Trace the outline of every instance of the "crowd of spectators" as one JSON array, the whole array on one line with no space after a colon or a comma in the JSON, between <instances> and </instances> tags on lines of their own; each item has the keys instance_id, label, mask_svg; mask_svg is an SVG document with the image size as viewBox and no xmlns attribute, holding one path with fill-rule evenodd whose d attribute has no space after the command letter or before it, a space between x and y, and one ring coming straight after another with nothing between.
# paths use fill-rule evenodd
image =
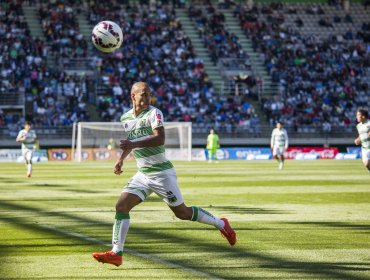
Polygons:
<instances>
[{"instance_id":1,"label":"crowd of spectators","mask_svg":"<svg viewBox=\"0 0 370 280\"><path fill-rule=\"evenodd\" d=\"M83 8L81 1L67 0L62 1L48 1L40 3L39 10L38 8L41 26L46 40L50 46L50 52L55 55L56 61L59 64L70 61L68 59L76 58L87 57L88 53L88 43L86 39L79 30L79 26L77 16Z\"/></svg>"},{"instance_id":2,"label":"crowd of spectators","mask_svg":"<svg viewBox=\"0 0 370 280\"><path fill-rule=\"evenodd\" d=\"M50 46L42 40L38 38L32 38L22 10L22 1L16 0L10 1L2 2L0 6L0 39L2 43L0 46L0 62L1 80L0 95L21 95L25 96L27 107L31 107L31 110L27 112L26 118L31 121L37 126L47 126L70 125L73 121L84 120L90 120L84 102L89 82L85 76L79 77L75 76L71 77L57 67L48 67L46 62ZM6 113L4 108L0 113L0 127L7 127L11 131L16 131L23 126L24 118L22 115L14 112Z\"/></svg>"},{"instance_id":3,"label":"crowd of spectators","mask_svg":"<svg viewBox=\"0 0 370 280\"><path fill-rule=\"evenodd\" d=\"M239 38L233 33L228 31L225 27L225 17L223 13L217 10L211 5L200 7L190 5L188 9L188 15L193 21L198 32L210 54L211 60L214 62L215 66L220 58L236 58L246 60L248 57L246 53L243 49L239 41Z\"/></svg>"},{"instance_id":4,"label":"crowd of spectators","mask_svg":"<svg viewBox=\"0 0 370 280\"><path fill-rule=\"evenodd\" d=\"M98 106L101 117L104 121L118 120L122 113L127 111L130 107L130 88L134 81L145 80L150 84L157 104L166 116L166 121L190 121L202 125L205 130L210 126L218 130L224 130L231 125L237 127L246 119L252 116L256 119L255 113L251 113L251 106L245 102L239 103L232 102L228 99L218 99L205 71L202 60L195 55L191 42L182 30L180 22L176 19L176 15L173 6L159 4L151 5L145 9L133 4L121 6L96 3L91 6L89 17L90 23L95 23L104 18L110 18L121 26L123 33L123 45L116 53L102 57L97 55L93 61L100 73L102 86L105 90L98 99ZM231 112L227 113L228 108Z\"/></svg>"},{"instance_id":5,"label":"crowd of spectators","mask_svg":"<svg viewBox=\"0 0 370 280\"><path fill-rule=\"evenodd\" d=\"M334 127L350 131L353 127L355 110L359 107L368 105L370 92L369 85L370 54L365 41L337 40L338 36L330 36L324 39L316 35L302 35L298 30L286 25L284 13L293 12L290 8L283 6L275 7L271 5L265 5L261 8L256 7L249 9L239 7L235 11L245 32L246 36L252 40L254 49L262 54L266 66L274 81L279 84L280 91L278 97L265 99L262 106L265 114L272 125L275 121L279 120L298 131L305 131L309 132L321 130L328 132ZM320 7L316 11L320 13Z\"/></svg>"},{"instance_id":6,"label":"crowd of spectators","mask_svg":"<svg viewBox=\"0 0 370 280\"><path fill-rule=\"evenodd\" d=\"M255 111L248 101L248 95L240 94L232 98L217 97L200 58L196 56L190 40L184 33L172 5L166 5L152 1L144 8L136 4L120 4L116 1L90 2L88 16L91 24L107 18L117 22L122 28L124 37L122 47L113 54L96 54L90 59L98 74L99 95L96 102L101 119L105 121L115 121L130 108L130 87L137 79L149 82L155 96L153 100L166 116L166 121L190 121L205 128L212 126L219 131L234 132L238 127L259 134L259 121ZM296 130L310 131L320 129L328 132L334 127L350 128L356 107L369 105L369 52L366 44L369 33L367 29L370 23L364 23L357 34L344 34L342 39L337 35L324 39L314 35L308 36L285 24L285 15L298 12L290 6L286 7L278 2L251 9L237 5L235 11L246 34L251 40L254 49L262 54L266 66L274 81L279 84L280 94L276 97L263 100L262 108L272 126L277 119ZM24 94L32 109L32 114L26 117L38 125L47 126L70 125L75 121L90 121L86 106L86 94L96 81L85 75L69 75L60 67L50 67L46 64L49 51L61 58L75 58L88 56L87 43L79 32L76 16L82 5L73 1L41 2L39 9L40 18L47 44L41 39L31 37L21 7L22 1L12 0L0 5L0 40L5 43L0 45L0 69L1 81L0 94ZM224 57L242 59L247 58L240 45L238 38L224 28L224 15L207 4L202 10L190 5L188 11L214 62ZM0 111L0 126L19 125L23 120ZM310 11L321 15L320 6L312 6ZM343 19L349 22L350 17Z\"/></svg>"}]
</instances>

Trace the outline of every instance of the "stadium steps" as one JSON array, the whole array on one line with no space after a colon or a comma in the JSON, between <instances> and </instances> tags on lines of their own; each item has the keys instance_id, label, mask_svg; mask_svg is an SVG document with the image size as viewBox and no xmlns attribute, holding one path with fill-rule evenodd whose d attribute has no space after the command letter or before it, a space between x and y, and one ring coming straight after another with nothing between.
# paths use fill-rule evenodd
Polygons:
<instances>
[{"instance_id":1,"label":"stadium steps","mask_svg":"<svg viewBox=\"0 0 370 280\"><path fill-rule=\"evenodd\" d=\"M86 103L86 108L91 118L91 121L95 122L102 121L97 110L96 105L90 103Z\"/></svg>"},{"instance_id":2,"label":"stadium steps","mask_svg":"<svg viewBox=\"0 0 370 280\"><path fill-rule=\"evenodd\" d=\"M31 34L33 38L40 38L41 40L45 40L40 22L39 16L38 15L38 11L36 7L31 7L24 5L22 7L27 24L30 30Z\"/></svg>"},{"instance_id":3,"label":"stadium steps","mask_svg":"<svg viewBox=\"0 0 370 280\"><path fill-rule=\"evenodd\" d=\"M93 25L92 27L87 19L88 18L88 14L86 11L82 11L81 13L77 15L77 18L79 26L80 33L84 36L84 38L88 43L88 54L89 58L91 56L93 51L92 50L93 46L94 45L90 44L91 40L91 36Z\"/></svg>"},{"instance_id":4,"label":"stadium steps","mask_svg":"<svg viewBox=\"0 0 370 280\"><path fill-rule=\"evenodd\" d=\"M176 15L182 25L182 29L186 35L189 37L194 48L196 54L203 62L205 69L206 73L207 73L210 80L213 84L216 94L220 95L221 93L222 82L222 78L218 68L211 60L209 54L208 50L204 46L204 45L195 28L193 23L187 14L186 9L181 9L177 8L176 11Z\"/></svg>"},{"instance_id":5,"label":"stadium steps","mask_svg":"<svg viewBox=\"0 0 370 280\"><path fill-rule=\"evenodd\" d=\"M252 66L252 70L256 76L260 77L263 81L263 91L262 96L272 96L278 94L278 85L272 81L271 77L267 71L263 61L259 53L254 51L251 40L246 37L243 31L240 26L239 19L235 18L230 10L219 10L224 14L225 18L225 25L226 29L233 33L238 37L243 50L247 53L250 58Z\"/></svg>"}]
</instances>

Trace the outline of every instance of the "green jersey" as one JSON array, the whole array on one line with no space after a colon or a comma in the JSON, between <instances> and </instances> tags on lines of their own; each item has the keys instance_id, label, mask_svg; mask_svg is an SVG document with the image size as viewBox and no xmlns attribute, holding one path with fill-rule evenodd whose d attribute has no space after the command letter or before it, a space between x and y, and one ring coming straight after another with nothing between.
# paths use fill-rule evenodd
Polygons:
<instances>
[{"instance_id":1,"label":"green jersey","mask_svg":"<svg viewBox=\"0 0 370 280\"><path fill-rule=\"evenodd\" d=\"M361 145L363 149L370 149L370 138L369 134L370 130L370 120L368 120L364 123L358 123L356 127L358 131L361 142Z\"/></svg>"},{"instance_id":2,"label":"green jersey","mask_svg":"<svg viewBox=\"0 0 370 280\"><path fill-rule=\"evenodd\" d=\"M207 138L207 149L212 150L216 150L219 146L218 141L219 143L219 138L217 134L209 134Z\"/></svg>"},{"instance_id":3,"label":"green jersey","mask_svg":"<svg viewBox=\"0 0 370 280\"><path fill-rule=\"evenodd\" d=\"M142 112L137 116L134 115L132 109L121 116L121 121L128 140L135 142L149 138L153 136L153 130L163 126L163 115L161 111L153 106L149 106L148 109ZM133 149L133 155L136 160L139 171L145 174L151 174L160 172L174 167L172 164L165 156L165 148L163 144L155 147L137 148Z\"/></svg>"}]
</instances>

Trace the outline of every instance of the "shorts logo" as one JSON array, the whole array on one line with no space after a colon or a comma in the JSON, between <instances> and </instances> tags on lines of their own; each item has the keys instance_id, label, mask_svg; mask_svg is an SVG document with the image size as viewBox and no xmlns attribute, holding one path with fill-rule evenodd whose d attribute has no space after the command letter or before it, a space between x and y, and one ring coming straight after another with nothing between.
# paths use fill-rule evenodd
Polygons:
<instances>
[{"instance_id":1,"label":"shorts logo","mask_svg":"<svg viewBox=\"0 0 370 280\"><path fill-rule=\"evenodd\" d=\"M168 191L167 193L166 191L168 201L171 203L173 203L177 201L177 197L170 191Z\"/></svg>"}]
</instances>

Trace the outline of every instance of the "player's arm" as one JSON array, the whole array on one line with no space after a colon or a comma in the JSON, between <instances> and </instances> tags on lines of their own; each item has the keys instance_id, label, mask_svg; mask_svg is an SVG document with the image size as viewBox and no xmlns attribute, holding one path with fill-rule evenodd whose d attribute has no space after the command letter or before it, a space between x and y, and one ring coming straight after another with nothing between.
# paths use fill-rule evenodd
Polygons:
<instances>
[{"instance_id":1,"label":"player's arm","mask_svg":"<svg viewBox=\"0 0 370 280\"><path fill-rule=\"evenodd\" d=\"M272 150L273 148L274 140L275 134L274 136L274 132L273 130L271 137L271 143L270 146Z\"/></svg>"},{"instance_id":2,"label":"player's arm","mask_svg":"<svg viewBox=\"0 0 370 280\"><path fill-rule=\"evenodd\" d=\"M165 141L165 131L163 126L161 126L154 129L153 130L153 135L150 137L146 139L133 142L134 141L125 140L121 140L120 143L120 148L124 150L129 149L131 150L135 148L156 147L162 145L164 145Z\"/></svg>"},{"instance_id":3,"label":"player's arm","mask_svg":"<svg viewBox=\"0 0 370 280\"><path fill-rule=\"evenodd\" d=\"M116 175L120 175L123 171L122 170L123 160L130 154L131 150L129 149L125 150L124 149L120 156L117 160L115 165L114 168L114 172Z\"/></svg>"},{"instance_id":4,"label":"player's arm","mask_svg":"<svg viewBox=\"0 0 370 280\"><path fill-rule=\"evenodd\" d=\"M360 137L357 137L354 141L354 142L356 145L360 145L361 144L361 140Z\"/></svg>"},{"instance_id":5,"label":"player's arm","mask_svg":"<svg viewBox=\"0 0 370 280\"><path fill-rule=\"evenodd\" d=\"M16 139L16 142L24 142L22 141L26 140L26 136L28 135L21 133L19 133Z\"/></svg>"},{"instance_id":6,"label":"player's arm","mask_svg":"<svg viewBox=\"0 0 370 280\"><path fill-rule=\"evenodd\" d=\"M33 135L35 136L33 142L31 143L35 143L33 144L37 143L38 139L37 135L35 134Z\"/></svg>"},{"instance_id":7,"label":"player's arm","mask_svg":"<svg viewBox=\"0 0 370 280\"><path fill-rule=\"evenodd\" d=\"M284 131L285 137L285 149L287 149L289 145L289 141L287 131L286 130Z\"/></svg>"}]
</instances>

